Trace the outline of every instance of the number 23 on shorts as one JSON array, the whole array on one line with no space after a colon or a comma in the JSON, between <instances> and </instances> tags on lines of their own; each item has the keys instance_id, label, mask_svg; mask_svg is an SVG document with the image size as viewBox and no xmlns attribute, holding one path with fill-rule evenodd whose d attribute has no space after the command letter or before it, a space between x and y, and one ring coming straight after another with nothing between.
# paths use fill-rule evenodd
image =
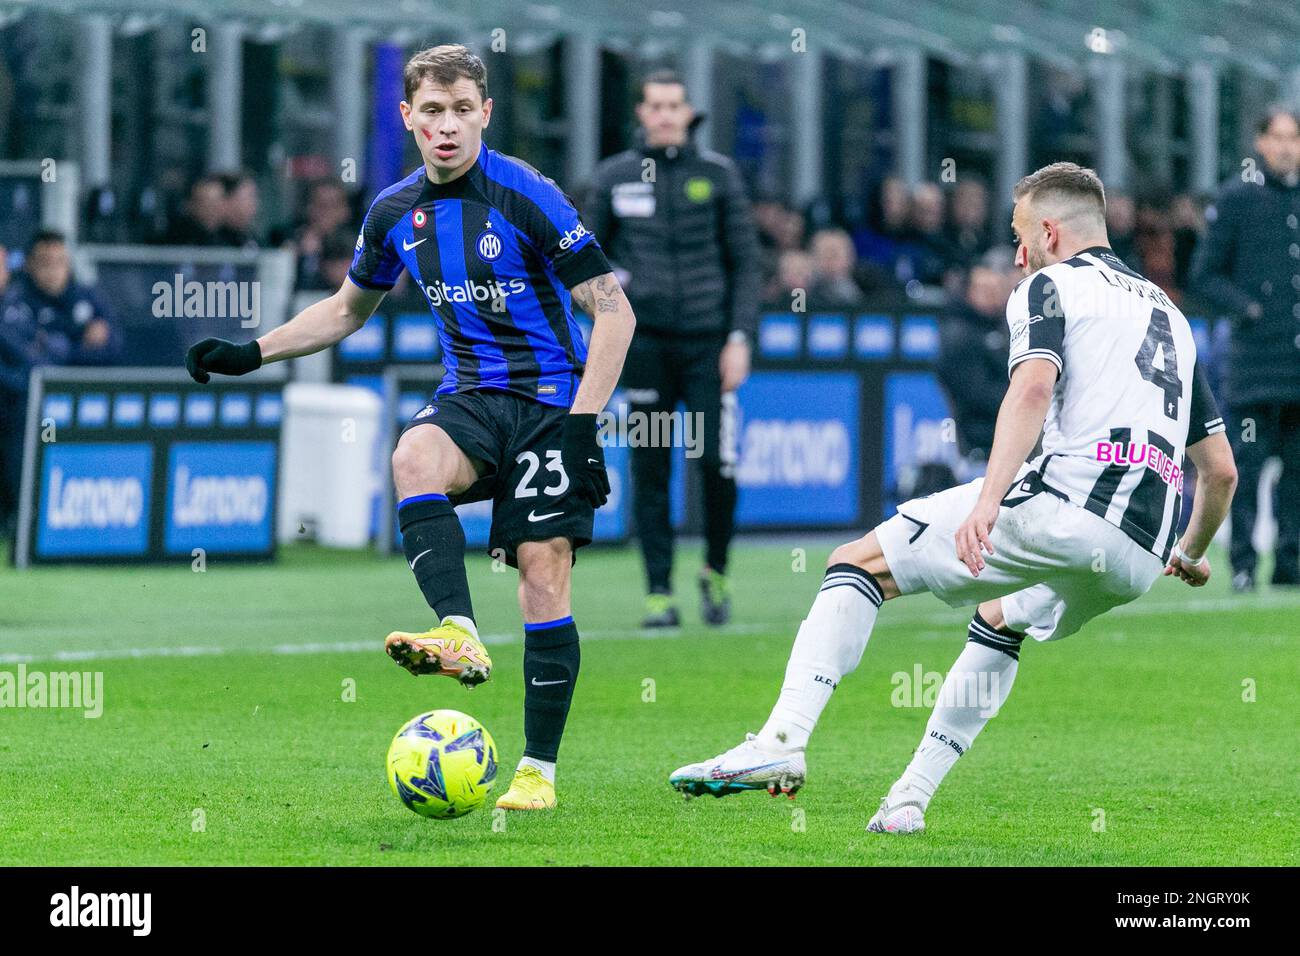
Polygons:
<instances>
[{"instance_id":1,"label":"number 23 on shorts","mask_svg":"<svg viewBox=\"0 0 1300 956\"><path fill-rule=\"evenodd\" d=\"M515 459L516 465L524 465L524 470L515 488L514 497L518 499L532 498L541 495L554 498L562 496L569 488L569 478L563 466L561 451L557 449L545 450L545 461L544 465L537 453L531 450L520 452Z\"/></svg>"}]
</instances>

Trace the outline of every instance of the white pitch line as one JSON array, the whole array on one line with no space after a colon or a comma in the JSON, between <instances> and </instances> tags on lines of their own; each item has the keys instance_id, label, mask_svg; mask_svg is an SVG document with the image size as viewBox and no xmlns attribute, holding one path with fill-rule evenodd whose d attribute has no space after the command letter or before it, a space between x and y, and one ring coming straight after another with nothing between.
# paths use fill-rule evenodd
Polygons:
<instances>
[{"instance_id":1,"label":"white pitch line","mask_svg":"<svg viewBox=\"0 0 1300 956\"><path fill-rule=\"evenodd\" d=\"M1274 594L1233 596L1200 599L1191 604L1185 604L1175 600L1169 600L1163 593L1159 599L1148 601L1141 598L1132 603L1115 608L1111 613L1128 614L1175 612L1205 613L1226 611L1292 609L1300 613L1300 594ZM1298 619L1297 632L1300 633L1300 619Z\"/></svg>"},{"instance_id":2,"label":"white pitch line","mask_svg":"<svg viewBox=\"0 0 1300 956\"><path fill-rule=\"evenodd\" d=\"M382 642L375 640L360 641L314 642L253 647L198 646L94 649L61 651L46 655L11 653L0 654L0 666L44 662L72 662L129 659L206 657L211 656L269 655L275 656L326 653L382 653ZM638 640L671 639L684 635L680 628L660 632L636 629L612 630L595 630L581 633L584 640ZM725 637L772 630L779 625L749 624L734 624L716 630ZM521 643L522 634L481 634L482 641L490 646Z\"/></svg>"},{"instance_id":3,"label":"white pitch line","mask_svg":"<svg viewBox=\"0 0 1300 956\"><path fill-rule=\"evenodd\" d=\"M377 640L349 641L270 645L266 647L182 646L174 647L112 648L61 651L46 655L11 653L0 654L0 666L44 662L71 662L107 660L252 655L294 655L324 653L378 653L382 647ZM1300 600L1293 596L1268 594L1244 598L1229 597L1205 599L1189 605L1139 599L1132 603L1113 609L1104 616L1140 617L1178 613L1216 613L1246 608L1259 609L1295 608L1300 614ZM910 636L931 639L945 636L946 632L932 630L937 626L953 625L961 615L960 609L949 609L897 621L883 620L884 626L914 629ZM688 635L683 629L650 630L632 629L599 629L581 632L582 640L669 640ZM730 636L774 632L793 638L797 622L733 623L709 632L721 636ZM483 634L482 639L488 645L520 644L523 636L518 633ZM961 636L955 629L951 636L955 639ZM1297 633L1300 637L1300 621L1298 617ZM698 631L690 631L690 636L698 636ZM1114 640L1114 634L1104 635Z\"/></svg>"},{"instance_id":4,"label":"white pitch line","mask_svg":"<svg viewBox=\"0 0 1300 956\"><path fill-rule=\"evenodd\" d=\"M37 655L10 653L0 655L0 664L31 663L37 661L50 661L71 662L108 659L175 657L219 656L228 652L225 648L209 646L182 646L176 647L127 648L76 650L62 651L46 655Z\"/></svg>"}]
</instances>

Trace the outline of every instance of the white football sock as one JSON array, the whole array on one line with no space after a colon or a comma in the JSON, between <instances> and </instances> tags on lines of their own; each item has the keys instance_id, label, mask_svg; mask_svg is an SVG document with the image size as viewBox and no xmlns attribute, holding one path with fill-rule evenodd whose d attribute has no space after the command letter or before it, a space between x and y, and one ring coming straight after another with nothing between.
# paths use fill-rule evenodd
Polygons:
<instances>
[{"instance_id":1,"label":"white football sock","mask_svg":"<svg viewBox=\"0 0 1300 956\"><path fill-rule=\"evenodd\" d=\"M991 717L995 715L1009 695L1018 667L1019 638L990 627L977 615L970 625L970 639L946 676L923 737L904 773L891 789L891 796L910 786L920 792L922 811L958 757L967 750Z\"/></svg>"},{"instance_id":2,"label":"white football sock","mask_svg":"<svg viewBox=\"0 0 1300 956\"><path fill-rule=\"evenodd\" d=\"M441 623L444 624L450 623L458 625L470 633L473 637L478 638L478 634L475 622L471 619L467 617L458 615L448 615L442 619Z\"/></svg>"},{"instance_id":3,"label":"white football sock","mask_svg":"<svg viewBox=\"0 0 1300 956\"><path fill-rule=\"evenodd\" d=\"M525 756L521 760L518 765L517 769L521 770L527 767L537 768L542 774L545 779L553 785L555 780L556 763L552 761L545 761Z\"/></svg>"},{"instance_id":4,"label":"white football sock","mask_svg":"<svg viewBox=\"0 0 1300 956\"><path fill-rule=\"evenodd\" d=\"M787 667L780 696L758 738L762 745L774 751L805 748L810 735L838 682L856 668L862 656L883 599L879 586L869 573L851 564L837 564L828 569L820 590L807 617L800 626Z\"/></svg>"}]
</instances>

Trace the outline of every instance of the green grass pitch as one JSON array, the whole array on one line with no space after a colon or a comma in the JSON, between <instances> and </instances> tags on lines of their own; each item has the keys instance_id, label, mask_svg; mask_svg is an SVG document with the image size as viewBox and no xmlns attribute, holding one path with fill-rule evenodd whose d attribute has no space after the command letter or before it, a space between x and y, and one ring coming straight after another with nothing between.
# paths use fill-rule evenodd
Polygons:
<instances>
[{"instance_id":1,"label":"green grass pitch","mask_svg":"<svg viewBox=\"0 0 1300 956\"><path fill-rule=\"evenodd\" d=\"M717 632L699 626L692 580L698 550L686 547L677 561L685 624L677 635L649 637L635 631L641 597L639 560L631 550L587 550L575 568L575 617L584 636L582 670L559 766L559 808L548 814L494 815L490 807L448 822L422 820L389 793L382 766L388 741L405 719L437 706L463 709L483 721L497 740L503 769L492 796L503 792L522 746L521 630L514 572L494 573L487 558L471 557L471 579L482 632L493 640L494 678L472 692L442 678L411 678L384 656L380 642L389 629L425 626L430 616L402 560L291 547L273 567L209 563L208 567L0 570L0 669L103 671L105 708L97 720L72 710L0 709L0 864L295 864L340 865L642 864L1295 865L1300 859L1296 806L1300 693L1300 594L1264 590L1252 597L1232 597L1217 553L1217 578L1200 592L1162 578L1150 594L1058 644L1026 646L1012 697L940 788L919 837L884 838L863 831L879 799L909 759L930 712L926 706L897 706L895 673L945 672L962 647L968 615L925 595L886 605L861 666L839 688L809 749L810 782L794 801L757 794L683 801L665 782L674 767L721 751L760 727L777 693L793 634L815 593L831 540L819 540L798 572L790 544L740 544L733 563L736 624Z\"/></svg>"}]
</instances>

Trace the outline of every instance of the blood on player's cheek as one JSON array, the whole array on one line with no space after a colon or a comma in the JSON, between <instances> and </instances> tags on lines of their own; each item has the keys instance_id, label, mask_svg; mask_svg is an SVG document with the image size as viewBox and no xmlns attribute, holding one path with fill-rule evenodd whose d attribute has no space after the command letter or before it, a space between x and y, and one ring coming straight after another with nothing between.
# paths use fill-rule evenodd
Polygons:
<instances>
[{"instance_id":1,"label":"blood on player's cheek","mask_svg":"<svg viewBox=\"0 0 1300 956\"><path fill-rule=\"evenodd\" d=\"M431 141L433 137L433 132L429 129L421 129L421 133L423 134L427 141Z\"/></svg>"}]
</instances>

